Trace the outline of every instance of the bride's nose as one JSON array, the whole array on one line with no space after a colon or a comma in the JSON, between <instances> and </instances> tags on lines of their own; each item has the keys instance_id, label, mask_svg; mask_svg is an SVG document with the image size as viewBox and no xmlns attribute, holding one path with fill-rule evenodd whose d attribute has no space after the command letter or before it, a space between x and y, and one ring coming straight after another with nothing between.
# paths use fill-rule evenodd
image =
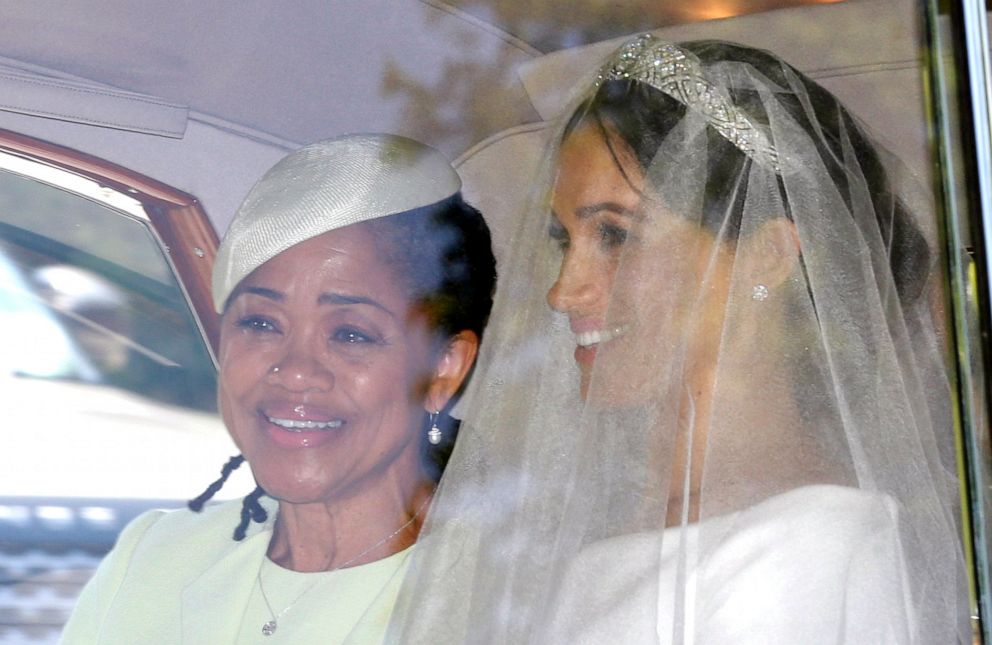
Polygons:
<instances>
[{"instance_id":1,"label":"bride's nose","mask_svg":"<svg viewBox=\"0 0 992 645\"><path fill-rule=\"evenodd\" d=\"M547 301L551 308L562 313L572 313L576 312L589 313L606 292L606 276L597 262L586 253L582 253L573 247L566 252L561 265L558 278L547 294Z\"/></svg>"}]
</instances>

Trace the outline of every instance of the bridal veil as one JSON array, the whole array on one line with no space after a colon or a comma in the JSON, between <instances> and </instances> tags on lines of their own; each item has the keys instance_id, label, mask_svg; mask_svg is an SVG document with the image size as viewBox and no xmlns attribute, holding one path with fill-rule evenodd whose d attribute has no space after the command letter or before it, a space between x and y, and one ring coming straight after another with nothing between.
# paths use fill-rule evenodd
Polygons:
<instances>
[{"instance_id":1,"label":"bridal veil","mask_svg":"<svg viewBox=\"0 0 992 645\"><path fill-rule=\"evenodd\" d=\"M590 74L558 122L539 176L523 187L528 206L516 217L478 367L463 407L462 431L429 516L391 630L399 642L484 643L623 642L692 643L949 643L970 641L960 538L947 351L939 321L938 252L928 196L835 97L773 54L716 40L673 44L645 34L630 40Z\"/></svg>"}]
</instances>

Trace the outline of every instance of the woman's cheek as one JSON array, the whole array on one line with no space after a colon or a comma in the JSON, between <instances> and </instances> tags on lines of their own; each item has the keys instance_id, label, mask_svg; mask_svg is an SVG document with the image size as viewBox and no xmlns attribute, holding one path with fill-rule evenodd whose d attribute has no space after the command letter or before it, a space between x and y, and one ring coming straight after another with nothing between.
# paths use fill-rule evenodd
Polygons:
<instances>
[{"instance_id":1,"label":"woman's cheek","mask_svg":"<svg viewBox=\"0 0 992 645\"><path fill-rule=\"evenodd\" d=\"M236 336L222 343L219 359L219 369L218 382L219 400L231 408L225 421L230 421L237 412L238 401L264 381L269 372L276 363L274 354L266 348L257 346L257 343L247 342L244 336Z\"/></svg>"},{"instance_id":2,"label":"woman's cheek","mask_svg":"<svg viewBox=\"0 0 992 645\"><path fill-rule=\"evenodd\" d=\"M228 431L228 433L240 451L245 451L237 431L237 421L235 417L232 400L223 379L218 381L218 407L223 422Z\"/></svg>"},{"instance_id":3,"label":"woman's cheek","mask_svg":"<svg viewBox=\"0 0 992 645\"><path fill-rule=\"evenodd\" d=\"M235 362L238 358L246 353L246 335L244 330L234 327L229 327L222 331L218 358L222 374L225 366Z\"/></svg>"}]
</instances>

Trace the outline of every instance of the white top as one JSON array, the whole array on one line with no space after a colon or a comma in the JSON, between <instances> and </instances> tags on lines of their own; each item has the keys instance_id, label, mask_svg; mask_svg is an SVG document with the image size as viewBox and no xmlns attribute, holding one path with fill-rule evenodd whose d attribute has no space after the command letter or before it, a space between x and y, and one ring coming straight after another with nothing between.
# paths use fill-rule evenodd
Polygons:
<instances>
[{"instance_id":1,"label":"white top","mask_svg":"<svg viewBox=\"0 0 992 645\"><path fill-rule=\"evenodd\" d=\"M540 642L571 643L674 643L676 631L683 631L685 644L836 644L840 643L901 644L916 642L911 603L905 581L905 568L898 538L896 505L890 498L852 488L822 485L799 488L768 499L748 509L687 527L681 541L679 528L623 536L596 543L581 552L568 569L549 631ZM685 576L685 599L675 598L681 576ZM685 559L681 575L679 561Z\"/></svg>"}]
</instances>

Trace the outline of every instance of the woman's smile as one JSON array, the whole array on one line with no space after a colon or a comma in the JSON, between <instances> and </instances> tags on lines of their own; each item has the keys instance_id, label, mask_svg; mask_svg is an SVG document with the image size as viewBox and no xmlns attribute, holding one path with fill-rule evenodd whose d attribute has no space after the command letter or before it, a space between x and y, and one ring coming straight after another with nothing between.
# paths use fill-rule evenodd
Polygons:
<instances>
[{"instance_id":1,"label":"woman's smile","mask_svg":"<svg viewBox=\"0 0 992 645\"><path fill-rule=\"evenodd\" d=\"M340 428L345 424L344 418L328 410L315 406L306 404L278 403L267 403L260 410L260 414L270 423L292 431L333 429Z\"/></svg>"},{"instance_id":2,"label":"woman's smile","mask_svg":"<svg viewBox=\"0 0 992 645\"><path fill-rule=\"evenodd\" d=\"M284 429L296 432L301 432L305 430L324 430L330 428L339 428L343 426L344 420L335 420L324 422L309 420L305 420L283 419L275 417L267 417L268 422Z\"/></svg>"},{"instance_id":3,"label":"woman's smile","mask_svg":"<svg viewBox=\"0 0 992 645\"><path fill-rule=\"evenodd\" d=\"M346 419L326 409L312 405L285 403L267 403L259 411L263 436L272 442L274 447L293 450L316 449L334 441L342 436L347 425Z\"/></svg>"}]
</instances>

